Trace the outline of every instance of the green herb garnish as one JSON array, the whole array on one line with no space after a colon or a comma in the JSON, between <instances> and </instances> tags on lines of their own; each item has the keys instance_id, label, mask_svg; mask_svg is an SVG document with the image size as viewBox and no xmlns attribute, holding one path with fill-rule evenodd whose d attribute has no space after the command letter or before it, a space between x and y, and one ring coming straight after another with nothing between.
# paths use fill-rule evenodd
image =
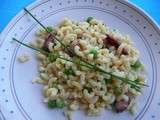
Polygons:
<instances>
[{"instance_id":1,"label":"green herb garnish","mask_svg":"<svg viewBox=\"0 0 160 120\"><path fill-rule=\"evenodd\" d=\"M25 7L24 9L36 22L40 25L47 31L46 27L39 21L35 18L35 16L29 12Z\"/></svg>"},{"instance_id":2,"label":"green herb garnish","mask_svg":"<svg viewBox=\"0 0 160 120\"><path fill-rule=\"evenodd\" d=\"M138 91L140 91L141 87L139 86L147 86L147 87L149 86L141 83L138 83L134 81L127 79L129 78L124 78L116 75L110 72L108 72L98 67L94 64L92 64L78 58L71 60L60 56L55 53L47 53L47 54L49 58L49 59L51 62L56 60L57 58L67 61L74 63L78 65L86 67L92 70L97 71L101 73L106 74L112 76L112 78L115 78L116 80L120 80L125 83L128 84L133 88ZM35 50L39 52L45 53L47 52L45 52L42 50L40 50L36 48L33 49ZM34 48L31 47L19 41L19 43L22 43L22 45L23 45L32 49ZM16 38L12 39L15 40L15 39Z\"/></svg>"},{"instance_id":3,"label":"green herb garnish","mask_svg":"<svg viewBox=\"0 0 160 120\"><path fill-rule=\"evenodd\" d=\"M48 55L48 52L45 51L41 49L32 47L32 46L26 44L20 41L15 38L13 38L11 39L26 47L41 53Z\"/></svg>"},{"instance_id":4,"label":"green herb garnish","mask_svg":"<svg viewBox=\"0 0 160 120\"><path fill-rule=\"evenodd\" d=\"M105 82L105 84L112 84L112 79L110 79L104 78Z\"/></svg>"}]
</instances>

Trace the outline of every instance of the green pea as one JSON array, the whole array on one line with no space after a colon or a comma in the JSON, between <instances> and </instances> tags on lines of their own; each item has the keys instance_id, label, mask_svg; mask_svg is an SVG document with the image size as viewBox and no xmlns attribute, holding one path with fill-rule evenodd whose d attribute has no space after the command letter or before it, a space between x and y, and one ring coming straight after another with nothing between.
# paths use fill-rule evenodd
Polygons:
<instances>
[{"instance_id":1,"label":"green pea","mask_svg":"<svg viewBox=\"0 0 160 120\"><path fill-rule=\"evenodd\" d=\"M142 67L142 65L140 61L138 59L133 66L132 64L131 66L132 68L136 70L137 70Z\"/></svg>"},{"instance_id":2,"label":"green pea","mask_svg":"<svg viewBox=\"0 0 160 120\"><path fill-rule=\"evenodd\" d=\"M58 108L62 108L66 105L65 104L64 100L56 100L56 107Z\"/></svg>"},{"instance_id":3,"label":"green pea","mask_svg":"<svg viewBox=\"0 0 160 120\"><path fill-rule=\"evenodd\" d=\"M75 72L71 67L69 68L64 70L64 74L69 75L74 75L75 77Z\"/></svg>"},{"instance_id":4,"label":"green pea","mask_svg":"<svg viewBox=\"0 0 160 120\"><path fill-rule=\"evenodd\" d=\"M52 62L56 61L56 60L59 56L59 54L55 53L49 53L48 58L50 62Z\"/></svg>"},{"instance_id":5,"label":"green pea","mask_svg":"<svg viewBox=\"0 0 160 120\"><path fill-rule=\"evenodd\" d=\"M94 55L92 56L95 58L96 58L98 54L98 51L95 49L91 49L89 53Z\"/></svg>"},{"instance_id":6,"label":"green pea","mask_svg":"<svg viewBox=\"0 0 160 120\"><path fill-rule=\"evenodd\" d=\"M94 18L92 17L88 17L86 21L89 23L90 23L90 21Z\"/></svg>"},{"instance_id":7,"label":"green pea","mask_svg":"<svg viewBox=\"0 0 160 120\"><path fill-rule=\"evenodd\" d=\"M45 28L47 29L47 32L53 32L53 28L49 26L50 27Z\"/></svg>"},{"instance_id":8,"label":"green pea","mask_svg":"<svg viewBox=\"0 0 160 120\"><path fill-rule=\"evenodd\" d=\"M53 109L57 107L56 104L56 100L50 100L48 103L48 108Z\"/></svg>"}]
</instances>

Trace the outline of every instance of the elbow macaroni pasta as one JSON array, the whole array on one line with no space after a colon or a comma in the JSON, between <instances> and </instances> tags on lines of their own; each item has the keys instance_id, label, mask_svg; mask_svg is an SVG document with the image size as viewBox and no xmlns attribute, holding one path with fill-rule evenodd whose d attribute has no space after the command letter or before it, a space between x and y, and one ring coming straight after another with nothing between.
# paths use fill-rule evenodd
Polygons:
<instances>
[{"instance_id":1,"label":"elbow macaroni pasta","mask_svg":"<svg viewBox=\"0 0 160 120\"><path fill-rule=\"evenodd\" d=\"M103 74L75 64L70 62L59 59L51 63L46 56L41 53L37 53L37 57L39 61L39 77L36 81L39 83L44 84L43 92L44 96L44 101L47 102L50 100L63 99L65 100L66 106L68 109L74 111L82 107L87 111L88 115L99 115L101 111L106 107L111 108L115 101L119 101L122 99L129 102L129 96L126 96L128 92L134 95L134 97L138 96L140 93L131 88L131 86L120 81L115 79L110 83L107 84L103 78L112 79L112 77ZM135 79L140 78L141 82L145 83L144 76L137 71L132 70L131 66L139 59L139 51L131 45L133 44L128 36L123 36L118 32L112 30L101 21L96 19L92 19L89 23L87 22L77 22L66 18L55 28L56 32L56 37L60 39L63 43L67 45L71 45L74 40L76 43L72 50L78 56L90 63L94 63L105 70L113 73L119 76L124 77L128 77L134 81ZM49 51L52 52L56 51L62 56L69 59L72 59L64 50L63 46L58 42L54 40L54 43L49 43ZM108 47L104 47L104 42L102 41L106 38L106 34L114 36L114 38L118 39L121 43L117 50L112 46ZM34 46L41 48L47 33L41 30L38 34L39 40L31 44ZM135 106L129 104L128 110L133 114L135 114L136 110ZM66 75L64 71L71 68L74 72L74 75ZM121 54L124 48L128 51L128 55L123 55ZM116 94L115 87L122 90L121 91L120 95ZM89 52L93 49L95 49L97 53L93 53ZM98 54L95 59L94 54ZM70 115L70 111L65 114Z\"/></svg>"}]
</instances>

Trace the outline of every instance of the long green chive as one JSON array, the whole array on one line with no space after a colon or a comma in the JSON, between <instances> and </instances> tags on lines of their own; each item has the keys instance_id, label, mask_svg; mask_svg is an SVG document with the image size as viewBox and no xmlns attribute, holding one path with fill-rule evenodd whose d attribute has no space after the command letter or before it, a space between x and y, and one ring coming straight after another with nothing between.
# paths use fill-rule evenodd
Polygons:
<instances>
[{"instance_id":1,"label":"long green chive","mask_svg":"<svg viewBox=\"0 0 160 120\"><path fill-rule=\"evenodd\" d=\"M48 56L49 61L52 62L56 61L56 60L59 56L59 54L57 53L49 53Z\"/></svg>"},{"instance_id":2,"label":"long green chive","mask_svg":"<svg viewBox=\"0 0 160 120\"><path fill-rule=\"evenodd\" d=\"M19 43L24 46L36 51L40 52L41 53L49 55L47 54L49 53L41 49L35 48L20 41L15 38L13 38L11 39Z\"/></svg>"},{"instance_id":3,"label":"long green chive","mask_svg":"<svg viewBox=\"0 0 160 120\"><path fill-rule=\"evenodd\" d=\"M33 19L38 23L48 32L48 31L44 25L36 19L34 15L32 15L25 7L24 10L31 16L32 16Z\"/></svg>"},{"instance_id":4,"label":"long green chive","mask_svg":"<svg viewBox=\"0 0 160 120\"><path fill-rule=\"evenodd\" d=\"M132 64L131 66L132 68L136 70L137 70L142 67L142 65L140 61L138 59L133 66Z\"/></svg>"},{"instance_id":5,"label":"long green chive","mask_svg":"<svg viewBox=\"0 0 160 120\"><path fill-rule=\"evenodd\" d=\"M25 7L24 10L38 23L39 23L40 26L45 29L46 32L50 33L50 29L46 29L48 28L46 27L35 17L34 16L33 14L29 12ZM61 42L58 38L53 35L52 36L53 38L59 42L62 46L66 48L66 45Z\"/></svg>"},{"instance_id":6,"label":"long green chive","mask_svg":"<svg viewBox=\"0 0 160 120\"><path fill-rule=\"evenodd\" d=\"M78 65L84 66L88 68L92 69L92 67L88 65L83 63L83 62L79 60L81 62L77 62L78 57L75 61L75 59L71 60L64 58L60 56L61 57L57 57L59 58L66 61L74 63Z\"/></svg>"},{"instance_id":7,"label":"long green chive","mask_svg":"<svg viewBox=\"0 0 160 120\"><path fill-rule=\"evenodd\" d=\"M23 45L27 47L37 51L40 52L44 53L45 54L50 55L52 56L53 54L53 59L51 60L54 60L58 58L62 59L63 60L71 62L79 65L84 66L88 68L93 70L98 71L105 74L110 75L114 78L118 79L116 80L121 80L123 82L131 85L132 87L133 88L137 90L138 92L140 88L139 85L148 87L148 85L141 83L130 80L129 79L118 76L104 70L100 68L95 65L89 63L85 61L81 61L81 60L77 58L72 60L67 59L60 56L58 56L53 53L51 54L44 51L43 50L32 47L21 42L14 38L12 39Z\"/></svg>"},{"instance_id":8,"label":"long green chive","mask_svg":"<svg viewBox=\"0 0 160 120\"><path fill-rule=\"evenodd\" d=\"M110 79L104 78L105 82L105 84L111 84L112 83L112 79Z\"/></svg>"},{"instance_id":9,"label":"long green chive","mask_svg":"<svg viewBox=\"0 0 160 120\"><path fill-rule=\"evenodd\" d=\"M38 52L40 52L44 54L48 55L49 61L52 62L56 60L58 58L62 59L63 60L71 62L79 65L87 67L91 69L92 67L85 64L83 64L85 63L80 61L82 60L77 59L79 58L72 60L70 60L59 56L58 53L50 53L45 51L41 49L35 48L24 43L20 41L15 38L12 38L13 40L19 43L24 46L29 48Z\"/></svg>"}]
</instances>

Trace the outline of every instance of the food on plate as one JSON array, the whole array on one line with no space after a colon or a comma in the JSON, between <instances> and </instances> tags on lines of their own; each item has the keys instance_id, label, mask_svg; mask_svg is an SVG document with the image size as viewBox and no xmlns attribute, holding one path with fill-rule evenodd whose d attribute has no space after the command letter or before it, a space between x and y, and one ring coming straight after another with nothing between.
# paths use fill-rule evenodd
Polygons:
<instances>
[{"instance_id":1,"label":"food on plate","mask_svg":"<svg viewBox=\"0 0 160 120\"><path fill-rule=\"evenodd\" d=\"M24 63L28 61L29 61L30 57L26 54L24 54L18 57L19 62Z\"/></svg>"},{"instance_id":2,"label":"food on plate","mask_svg":"<svg viewBox=\"0 0 160 120\"><path fill-rule=\"evenodd\" d=\"M116 112L120 113L128 109L132 114L136 114L136 103L135 98L142 94L142 89L146 84L145 78L143 74L144 67L139 58L139 51L134 47L132 42L129 36L125 36L121 34L116 30L111 29L101 21L96 19L92 17L88 17L86 21L80 22L76 21L66 18L58 25L53 27L47 27L38 31L37 36L36 42L32 43L30 48L33 48L38 51L37 56L39 64L38 68L39 74L35 81L44 85L43 89L44 101L50 109L60 108L65 108L68 110L66 114L70 119L71 112L80 109L86 111L87 115L100 115L101 111L106 108L111 109Z\"/></svg>"}]
</instances>

